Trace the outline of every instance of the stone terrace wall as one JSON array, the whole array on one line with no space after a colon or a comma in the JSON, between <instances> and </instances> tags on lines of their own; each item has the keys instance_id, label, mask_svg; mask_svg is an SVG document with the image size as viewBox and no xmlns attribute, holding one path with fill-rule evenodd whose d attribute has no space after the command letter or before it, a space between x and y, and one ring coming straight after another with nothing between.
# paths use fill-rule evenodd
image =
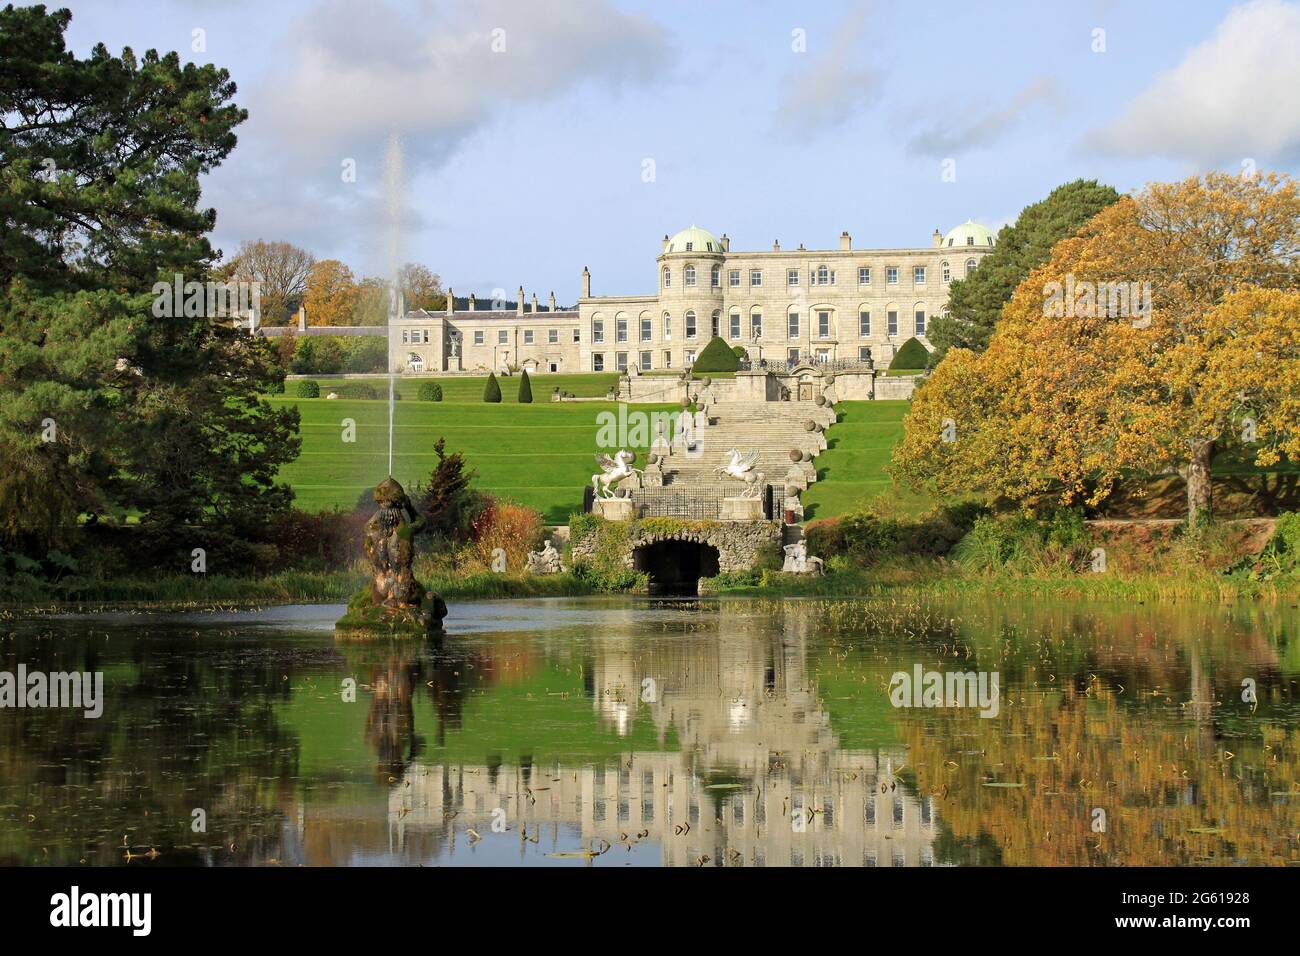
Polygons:
<instances>
[{"instance_id":1,"label":"stone terrace wall","mask_svg":"<svg viewBox=\"0 0 1300 956\"><path fill-rule=\"evenodd\" d=\"M782 540L781 524L772 521L736 522L682 522L680 527L664 527L664 519L652 519L654 524L633 526L623 558L624 564L630 568L634 567L634 550L661 541L679 541L699 543L717 548L719 555L719 570L723 572L748 570L752 568L763 550L781 546ZM589 560L595 555L596 541L594 535L572 543L572 557L574 561Z\"/></svg>"}]
</instances>

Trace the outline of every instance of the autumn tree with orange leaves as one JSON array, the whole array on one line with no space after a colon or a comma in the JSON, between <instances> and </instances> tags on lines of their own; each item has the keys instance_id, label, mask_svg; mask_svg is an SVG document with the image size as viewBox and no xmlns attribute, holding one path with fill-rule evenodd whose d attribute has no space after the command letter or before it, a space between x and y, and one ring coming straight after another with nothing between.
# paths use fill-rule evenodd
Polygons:
<instances>
[{"instance_id":1,"label":"autumn tree with orange leaves","mask_svg":"<svg viewBox=\"0 0 1300 956\"><path fill-rule=\"evenodd\" d=\"M1259 467L1300 460L1300 192L1290 177L1213 175L1154 185L1103 210L1075 236L1057 243L1048 262L1030 274L1007 304L985 354L953 348L915 397L891 469L897 477L944 494L974 491L1024 502L1055 496L1064 504L1102 502L1118 480L1180 473L1186 480L1188 521L1196 525L1212 513L1210 467L1216 450L1236 445Z\"/></svg>"}]
</instances>

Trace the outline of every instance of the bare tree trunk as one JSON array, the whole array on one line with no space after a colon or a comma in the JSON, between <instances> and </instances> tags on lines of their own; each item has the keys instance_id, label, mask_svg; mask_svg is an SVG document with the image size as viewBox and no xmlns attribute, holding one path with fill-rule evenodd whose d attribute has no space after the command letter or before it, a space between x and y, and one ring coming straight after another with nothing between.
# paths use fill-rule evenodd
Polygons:
<instances>
[{"instance_id":1,"label":"bare tree trunk","mask_svg":"<svg viewBox=\"0 0 1300 956\"><path fill-rule=\"evenodd\" d=\"M1185 473L1187 489L1187 501L1188 523L1190 527L1195 527L1209 520L1211 515L1212 495L1210 469L1214 445L1211 440L1193 445Z\"/></svg>"}]
</instances>

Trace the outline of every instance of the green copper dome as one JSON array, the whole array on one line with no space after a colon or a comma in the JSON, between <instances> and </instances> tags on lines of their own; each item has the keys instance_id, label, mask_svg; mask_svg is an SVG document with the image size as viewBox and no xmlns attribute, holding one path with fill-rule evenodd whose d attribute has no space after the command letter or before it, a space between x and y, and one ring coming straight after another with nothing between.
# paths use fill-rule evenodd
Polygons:
<instances>
[{"instance_id":1,"label":"green copper dome","mask_svg":"<svg viewBox=\"0 0 1300 956\"><path fill-rule=\"evenodd\" d=\"M669 239L665 253L684 253L688 252L721 254L723 250L722 245L719 240L707 231L692 225L690 228L680 231Z\"/></svg>"},{"instance_id":2,"label":"green copper dome","mask_svg":"<svg viewBox=\"0 0 1300 956\"><path fill-rule=\"evenodd\" d=\"M943 247L992 247L995 243L995 237L993 232L984 226L968 219L966 222L950 230L944 238Z\"/></svg>"}]
</instances>

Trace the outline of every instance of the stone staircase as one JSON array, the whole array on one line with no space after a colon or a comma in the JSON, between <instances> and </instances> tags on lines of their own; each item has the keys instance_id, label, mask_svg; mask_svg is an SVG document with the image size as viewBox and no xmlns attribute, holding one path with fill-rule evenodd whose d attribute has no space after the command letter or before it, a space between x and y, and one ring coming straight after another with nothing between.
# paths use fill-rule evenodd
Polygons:
<instances>
[{"instance_id":1,"label":"stone staircase","mask_svg":"<svg viewBox=\"0 0 1300 956\"><path fill-rule=\"evenodd\" d=\"M759 457L755 470L763 473L768 484L783 488L793 466L803 475L805 484L817 480L813 460L823 449L826 436L818 431L808 431L807 422L815 422L824 430L834 423L834 410L808 402L721 402L708 407L709 423L700 436L702 453L697 456L685 455L678 450L665 461L665 486L721 486L738 491L741 486L734 478L721 479L712 472L727 461L732 447L743 455L757 450ZM808 453L805 460L796 466L791 458L791 450Z\"/></svg>"}]
</instances>

